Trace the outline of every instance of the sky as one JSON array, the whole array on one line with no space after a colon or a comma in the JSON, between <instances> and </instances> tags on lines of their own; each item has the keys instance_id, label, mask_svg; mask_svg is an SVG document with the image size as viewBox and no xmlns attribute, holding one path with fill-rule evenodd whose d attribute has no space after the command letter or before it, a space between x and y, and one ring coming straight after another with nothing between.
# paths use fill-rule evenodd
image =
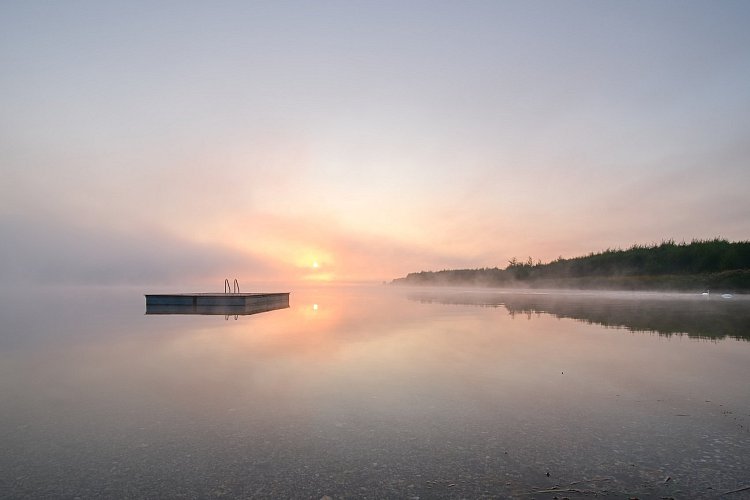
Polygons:
<instances>
[{"instance_id":1,"label":"sky","mask_svg":"<svg viewBox=\"0 0 750 500\"><path fill-rule=\"evenodd\" d=\"M221 282L227 277L245 282L316 281L387 281L413 271L504 266L513 257L546 261L635 244L722 237L732 240L750 240L750 3L744 1L250 1L64 2L7 0L0 7L0 283L125 284L171 285Z\"/></svg>"}]
</instances>

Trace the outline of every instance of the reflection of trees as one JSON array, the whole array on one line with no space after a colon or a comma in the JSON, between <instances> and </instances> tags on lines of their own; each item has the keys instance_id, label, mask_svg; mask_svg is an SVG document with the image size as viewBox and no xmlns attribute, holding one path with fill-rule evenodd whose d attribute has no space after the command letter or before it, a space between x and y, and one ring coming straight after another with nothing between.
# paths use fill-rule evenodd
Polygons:
<instances>
[{"instance_id":1,"label":"reflection of trees","mask_svg":"<svg viewBox=\"0 0 750 500\"><path fill-rule=\"evenodd\" d=\"M750 300L743 297L728 299L713 296L709 298L698 296L658 296L617 294L605 293L601 294L559 293L540 294L505 292L454 292L427 291L413 294L408 298L415 301L492 307L504 307L511 316L522 314L530 319L533 314L546 313L562 318L569 318L588 323L637 331L655 332L661 335L685 334L692 338L713 339L733 338L750 341Z\"/></svg>"}]
</instances>

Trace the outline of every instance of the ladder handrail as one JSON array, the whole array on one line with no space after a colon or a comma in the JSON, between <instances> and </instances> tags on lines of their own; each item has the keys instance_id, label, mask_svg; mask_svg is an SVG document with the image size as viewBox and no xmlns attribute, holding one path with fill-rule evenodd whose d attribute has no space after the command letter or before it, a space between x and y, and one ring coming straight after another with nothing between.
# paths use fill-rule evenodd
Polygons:
<instances>
[{"instance_id":1,"label":"ladder handrail","mask_svg":"<svg viewBox=\"0 0 750 500\"><path fill-rule=\"evenodd\" d=\"M238 279L234 278L233 284L230 284L229 278L225 278L224 283L224 292L225 294L234 293L240 293L240 288L239 284Z\"/></svg>"}]
</instances>

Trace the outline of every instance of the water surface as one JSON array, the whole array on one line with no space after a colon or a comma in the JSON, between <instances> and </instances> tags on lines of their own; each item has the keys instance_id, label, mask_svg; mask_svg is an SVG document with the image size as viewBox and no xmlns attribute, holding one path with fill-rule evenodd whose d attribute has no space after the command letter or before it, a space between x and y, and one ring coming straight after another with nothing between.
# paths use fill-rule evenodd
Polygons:
<instances>
[{"instance_id":1,"label":"water surface","mask_svg":"<svg viewBox=\"0 0 750 500\"><path fill-rule=\"evenodd\" d=\"M750 327L750 302L743 298L587 293L518 293L471 290L349 286L292 288L290 308L246 316L145 315L142 291L129 289L51 289L2 294L0 356L0 496L24 498L165 497L205 498L209 497L526 498L611 496L711 498L750 485ZM723 498L743 498L742 490Z\"/></svg>"}]
</instances>

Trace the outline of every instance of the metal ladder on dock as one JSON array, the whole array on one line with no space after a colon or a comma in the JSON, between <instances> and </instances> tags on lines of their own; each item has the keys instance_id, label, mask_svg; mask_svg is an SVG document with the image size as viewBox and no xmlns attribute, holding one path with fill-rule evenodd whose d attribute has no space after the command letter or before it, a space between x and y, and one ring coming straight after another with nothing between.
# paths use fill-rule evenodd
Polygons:
<instances>
[{"instance_id":1,"label":"metal ladder on dock","mask_svg":"<svg viewBox=\"0 0 750 500\"><path fill-rule=\"evenodd\" d=\"M240 293L240 289L239 284L237 279L235 278L233 283L231 287L228 277L224 282L224 294L236 293ZM225 320L229 320L231 315L227 314L225 316ZM233 319L238 320L239 316L235 314Z\"/></svg>"},{"instance_id":2,"label":"metal ladder on dock","mask_svg":"<svg viewBox=\"0 0 750 500\"><path fill-rule=\"evenodd\" d=\"M239 284L237 279L235 278L233 283L231 286L228 278L226 278L224 282L224 292L225 294L234 293L240 293L240 289Z\"/></svg>"}]
</instances>

